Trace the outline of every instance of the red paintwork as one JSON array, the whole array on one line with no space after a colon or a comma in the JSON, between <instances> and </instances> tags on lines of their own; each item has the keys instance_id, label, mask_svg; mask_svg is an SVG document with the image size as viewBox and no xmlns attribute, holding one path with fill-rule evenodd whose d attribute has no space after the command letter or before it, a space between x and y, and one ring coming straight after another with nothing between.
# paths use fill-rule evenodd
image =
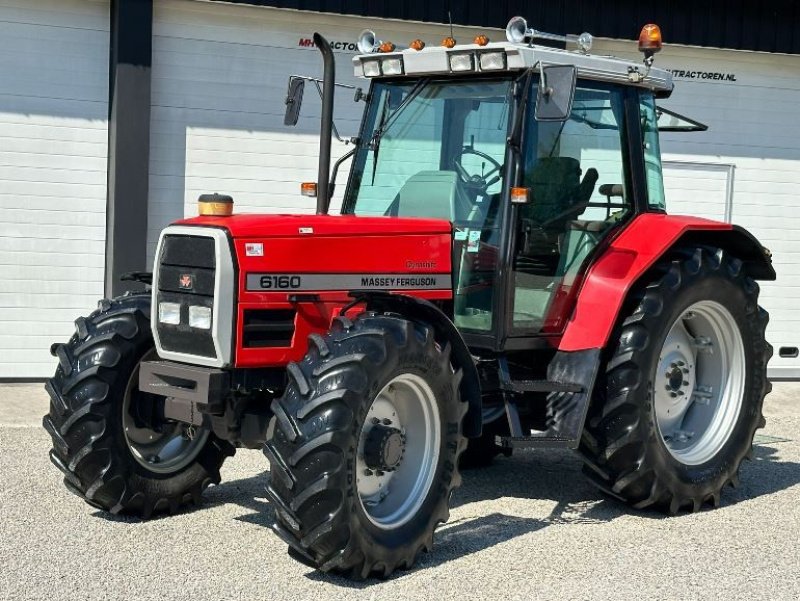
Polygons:
<instances>
[{"instance_id":1,"label":"red paintwork","mask_svg":"<svg viewBox=\"0 0 800 601\"><path fill-rule=\"evenodd\" d=\"M645 213L637 217L611 242L610 246L590 268L585 277L573 312L558 346L559 351L574 351L604 347L615 324L624 299L632 286L684 232L691 230L733 230L730 224L692 217Z\"/></svg>"},{"instance_id":2,"label":"red paintwork","mask_svg":"<svg viewBox=\"0 0 800 601\"><path fill-rule=\"evenodd\" d=\"M345 289L334 291L246 291L246 273L301 274L307 273L450 274L452 267L452 225L447 221L431 219L318 215L236 215L229 217L199 217L180 221L180 225L223 227L232 234L239 271L235 361L235 367L256 367L279 366L302 359L307 349L307 338L310 333L324 333L343 306L352 301ZM295 332L290 347L246 348L241 347L244 309L296 309ZM404 294L431 300L447 300L452 298L452 290L402 290ZM246 256L246 243L263 242L264 257ZM292 294L317 294L320 300L290 303L288 299ZM300 228L311 228L314 233L300 233Z\"/></svg>"}]
</instances>

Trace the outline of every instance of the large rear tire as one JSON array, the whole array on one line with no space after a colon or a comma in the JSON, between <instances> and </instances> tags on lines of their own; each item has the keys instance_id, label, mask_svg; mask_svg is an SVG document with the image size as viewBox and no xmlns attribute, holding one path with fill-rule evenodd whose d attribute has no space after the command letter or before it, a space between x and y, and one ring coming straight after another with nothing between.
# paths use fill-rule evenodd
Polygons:
<instances>
[{"instance_id":1,"label":"large rear tire","mask_svg":"<svg viewBox=\"0 0 800 601\"><path fill-rule=\"evenodd\" d=\"M703 247L685 251L679 257L656 267L657 277L639 293L630 313L621 318L611 353L598 384L580 446L585 463L584 473L602 490L639 508L655 507L674 514L685 508L696 512L707 502L719 507L722 487L738 484L740 464L750 455L755 431L766 423L762 414L763 397L772 389L765 372L773 350L764 337L769 315L758 305L758 284L744 272L742 262L720 249Z\"/></svg>"},{"instance_id":2,"label":"large rear tire","mask_svg":"<svg viewBox=\"0 0 800 601\"><path fill-rule=\"evenodd\" d=\"M326 337L311 335L308 354L301 362L288 365L289 383L283 397L272 402L273 414L264 451L272 467L267 493L275 508L274 530L289 546L291 555L323 571L335 570L354 578L364 578L375 572L384 578L398 568L410 568L421 551L431 549L435 527L448 519L450 494L461 482L457 461L466 444L461 425L468 406L459 397L460 372L455 372L449 360L450 346L436 344L431 327L392 315L368 313L353 321L339 317Z\"/></svg>"},{"instance_id":3,"label":"large rear tire","mask_svg":"<svg viewBox=\"0 0 800 601\"><path fill-rule=\"evenodd\" d=\"M156 356L149 323L150 295L137 294L101 301L98 310L87 317L76 320L76 332L66 344L53 344L52 353L60 359L55 374L45 385L51 399L49 413L43 417L43 425L53 439L50 461L63 473L66 487L93 506L115 513L132 513L145 519L158 512L174 512L187 503L199 503L202 492L209 484L220 482L219 470L225 458L233 454L234 448L204 429L193 430L182 424L166 423L157 430L151 429L137 418L137 412L153 400L137 390L139 365L144 358Z\"/></svg>"}]
</instances>

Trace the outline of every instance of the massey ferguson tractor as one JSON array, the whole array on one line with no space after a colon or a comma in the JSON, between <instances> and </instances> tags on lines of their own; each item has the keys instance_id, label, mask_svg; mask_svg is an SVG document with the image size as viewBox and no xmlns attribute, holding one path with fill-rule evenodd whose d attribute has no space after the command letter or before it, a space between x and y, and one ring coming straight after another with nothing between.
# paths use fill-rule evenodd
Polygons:
<instances>
[{"instance_id":1,"label":"massey ferguson tractor","mask_svg":"<svg viewBox=\"0 0 800 601\"><path fill-rule=\"evenodd\" d=\"M69 489L100 510L146 517L198 502L205 487L220 482L220 467L237 447L262 448L271 468L266 492L274 509L274 529L294 557L316 568L361 578L409 567L432 546L434 530L449 517L449 499L461 481L460 468L523 448L573 448L585 462L585 474L601 491L637 508L655 508L674 514L718 505L725 485L735 485L762 417L771 347L764 338L768 315L758 304L759 281L776 279L769 252L744 228L665 212L658 128L702 127L656 105L674 89L670 73L652 66L662 38L656 25L645 26L639 40L644 63L590 54L591 35L559 36L532 30L517 16L508 25L507 41L491 42L483 35L464 45L448 36L436 47L415 39L405 50L363 32L353 69L370 84L355 97L366 104L339 216L328 214L336 168L330 173L335 76L332 49L319 33L313 37L325 63L322 81L299 76L290 79L286 123L297 122L305 82L312 81L323 96L318 182L301 185L302 193L316 197L316 215L233 214L232 198L218 193L200 196L200 215L166 227L160 235L153 272L133 274L151 289L101 301L66 343L52 345L59 365L46 387L53 401L42 423L54 440L50 456Z\"/></svg>"}]
</instances>

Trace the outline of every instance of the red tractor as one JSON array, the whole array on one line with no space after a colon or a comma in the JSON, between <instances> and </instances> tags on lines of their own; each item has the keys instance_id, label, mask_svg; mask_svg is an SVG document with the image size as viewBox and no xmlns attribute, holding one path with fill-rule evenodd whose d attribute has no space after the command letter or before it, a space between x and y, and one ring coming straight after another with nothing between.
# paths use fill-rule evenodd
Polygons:
<instances>
[{"instance_id":1,"label":"red tractor","mask_svg":"<svg viewBox=\"0 0 800 601\"><path fill-rule=\"evenodd\" d=\"M199 501L204 488L220 481L220 466L236 447L262 448L271 466L267 494L274 508L274 528L295 557L317 568L361 578L409 566L432 545L434 529L448 518L450 496L461 482L460 465L485 463L516 448L565 446L581 454L587 475L602 491L638 508L698 511L706 502L718 506L724 486L735 483L762 417L771 347L764 338L768 315L758 304L758 280L775 280L769 252L748 232L733 225L665 213L657 121L666 114L675 129L680 118L656 106L674 87L669 73L651 66L662 41L656 26L646 26L640 39L645 64L590 54L591 35L574 38L578 51L536 45L533 38L560 39L532 30L519 16L508 23L508 42L490 43L484 35L463 46L449 38L427 49L419 39L403 51L365 31L354 64L356 74L371 80L362 122L340 215L329 215L334 59L325 38L314 36L325 63L319 178L302 189L317 198L317 215L233 215L229 196L202 195L199 215L163 229L156 254L151 291L101 301L95 312L77 319L75 335L52 349L60 364L46 387L53 401L43 424L53 438L52 461L64 474L66 487L97 508L147 517ZM286 123L297 122L305 77L291 79Z\"/></svg>"}]
</instances>

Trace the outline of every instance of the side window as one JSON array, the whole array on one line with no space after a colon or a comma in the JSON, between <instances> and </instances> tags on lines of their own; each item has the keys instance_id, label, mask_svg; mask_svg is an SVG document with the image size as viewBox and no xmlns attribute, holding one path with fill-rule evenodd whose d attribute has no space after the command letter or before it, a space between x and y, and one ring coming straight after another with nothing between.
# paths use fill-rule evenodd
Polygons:
<instances>
[{"instance_id":1,"label":"side window","mask_svg":"<svg viewBox=\"0 0 800 601\"><path fill-rule=\"evenodd\" d=\"M632 204L622 90L609 86L587 87L579 84L570 118L563 123L537 122L530 114L527 126L524 184L530 191L530 202L518 209L517 240L514 255L514 274L515 282L513 326L531 333L562 330L564 318L559 299L569 294L584 261L613 226L632 213Z\"/></svg>"},{"instance_id":2,"label":"side window","mask_svg":"<svg viewBox=\"0 0 800 601\"><path fill-rule=\"evenodd\" d=\"M644 158L645 162L648 199L648 204L651 209L666 210L666 206L663 179L656 109L655 101L652 93L648 91L642 91L640 98L640 117L642 126Z\"/></svg>"}]
</instances>

